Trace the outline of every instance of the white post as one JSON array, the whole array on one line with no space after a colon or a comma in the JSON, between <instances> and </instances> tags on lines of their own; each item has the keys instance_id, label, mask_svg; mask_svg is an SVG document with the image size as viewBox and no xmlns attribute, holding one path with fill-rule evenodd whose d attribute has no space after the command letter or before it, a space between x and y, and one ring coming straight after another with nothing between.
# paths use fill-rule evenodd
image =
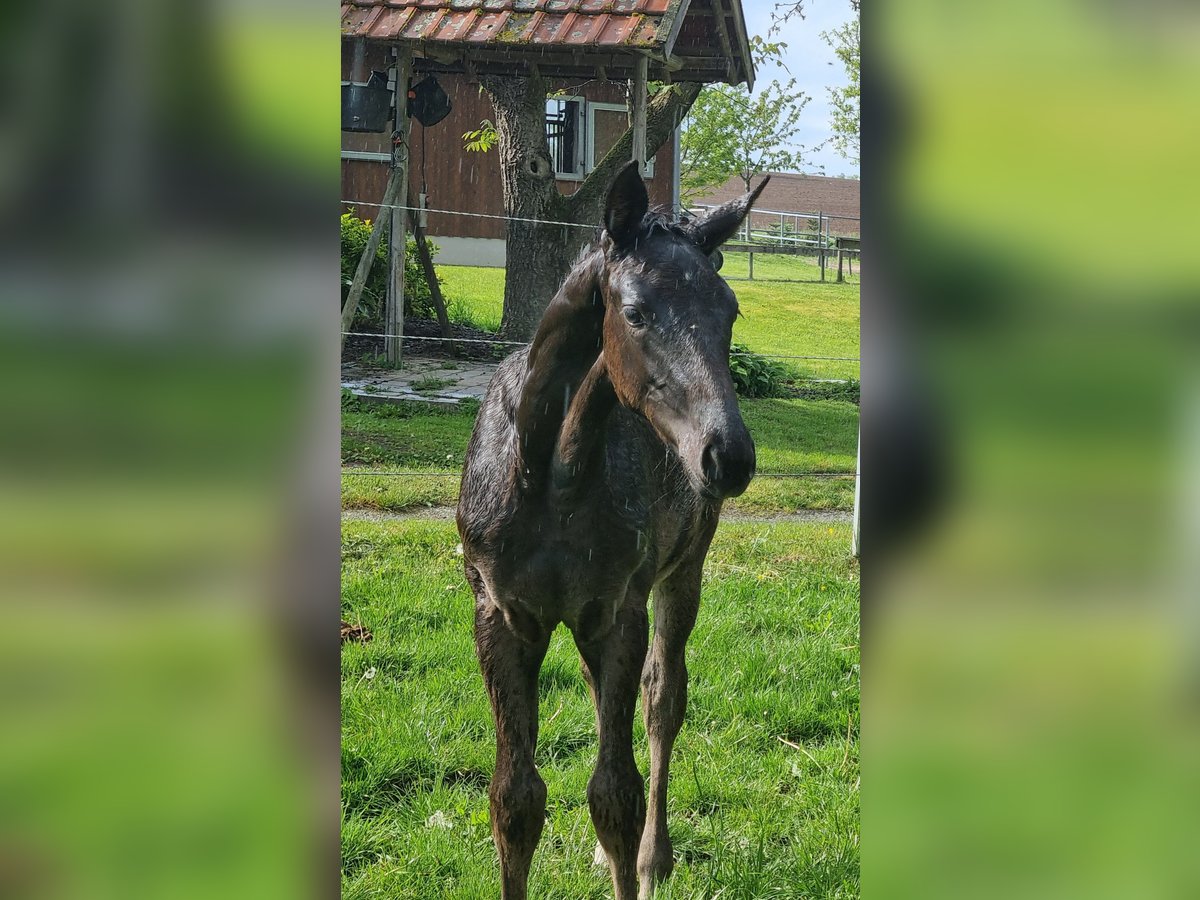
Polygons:
<instances>
[{"instance_id":1,"label":"white post","mask_svg":"<svg viewBox=\"0 0 1200 900\"><path fill-rule=\"evenodd\" d=\"M407 211L403 208L408 205L409 120L407 114L407 94L412 65L409 49L401 47L397 52L395 96L396 112L396 143L394 147L393 168L399 183L391 215L389 234L391 279L387 300L385 322L385 353L389 365L399 366L403 331L404 282Z\"/></svg>"},{"instance_id":2,"label":"white post","mask_svg":"<svg viewBox=\"0 0 1200 900\"><path fill-rule=\"evenodd\" d=\"M851 553L853 557L860 558L860 503L861 481L861 427L860 425L858 444L856 455L856 471L852 529Z\"/></svg>"},{"instance_id":3,"label":"white post","mask_svg":"<svg viewBox=\"0 0 1200 900\"><path fill-rule=\"evenodd\" d=\"M644 176L646 172L647 152L646 148L648 57L639 54L636 58L631 100L632 138L632 158L640 163L639 172Z\"/></svg>"}]
</instances>

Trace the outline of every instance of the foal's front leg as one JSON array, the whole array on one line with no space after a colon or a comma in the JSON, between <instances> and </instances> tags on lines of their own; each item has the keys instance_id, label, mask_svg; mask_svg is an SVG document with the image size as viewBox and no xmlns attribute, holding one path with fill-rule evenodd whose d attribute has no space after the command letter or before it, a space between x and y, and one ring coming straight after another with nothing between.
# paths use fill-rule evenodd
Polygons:
<instances>
[{"instance_id":1,"label":"foal's front leg","mask_svg":"<svg viewBox=\"0 0 1200 900\"><path fill-rule=\"evenodd\" d=\"M672 749L683 722L687 703L687 671L685 661L685 646L696 620L700 595L702 565L674 573L654 589L654 636L642 673L643 709L650 751L650 785L647 818L638 856L639 898L647 900L653 895L656 882L666 878L673 870L673 850L667 828L667 790Z\"/></svg>"},{"instance_id":2,"label":"foal's front leg","mask_svg":"<svg viewBox=\"0 0 1200 900\"><path fill-rule=\"evenodd\" d=\"M538 673L549 643L549 634L529 640L512 632L499 609L482 593L477 597L475 627L476 649L495 718L497 751L495 772L489 790L492 832L500 860L502 879L502 900L525 900L531 861L543 829L546 801L546 786L533 764L538 728Z\"/></svg>"},{"instance_id":3,"label":"foal's front leg","mask_svg":"<svg viewBox=\"0 0 1200 900\"><path fill-rule=\"evenodd\" d=\"M612 626L602 636L576 632L575 639L585 663L597 711L599 750L596 768L587 786L588 801L597 836L609 863L616 900L635 900L637 892L637 856L645 815L644 784L633 754L632 731L639 676L645 658L648 630L644 596L640 601L630 598Z\"/></svg>"}]
</instances>

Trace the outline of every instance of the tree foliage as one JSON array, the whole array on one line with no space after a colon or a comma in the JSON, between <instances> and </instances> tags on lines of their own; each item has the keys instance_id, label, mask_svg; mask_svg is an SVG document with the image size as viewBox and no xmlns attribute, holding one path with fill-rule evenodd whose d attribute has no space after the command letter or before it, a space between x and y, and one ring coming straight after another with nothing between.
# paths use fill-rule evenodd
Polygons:
<instances>
[{"instance_id":1,"label":"tree foliage","mask_svg":"<svg viewBox=\"0 0 1200 900\"><path fill-rule=\"evenodd\" d=\"M479 128L463 133L464 149L469 152L488 152L494 146L498 139L496 130L491 120L482 119Z\"/></svg>"},{"instance_id":2,"label":"tree foliage","mask_svg":"<svg viewBox=\"0 0 1200 900\"><path fill-rule=\"evenodd\" d=\"M749 191L753 177L770 171L797 171L804 165L803 149L793 142L800 130L799 115L811 98L796 87L796 78L784 82L774 81L750 97L739 87L720 84L705 88L695 101L684 124L681 142L681 195L685 204L735 175L739 176ZM750 40L757 63L779 61L786 44L768 42L756 36Z\"/></svg>"},{"instance_id":3,"label":"tree foliage","mask_svg":"<svg viewBox=\"0 0 1200 900\"><path fill-rule=\"evenodd\" d=\"M860 34L859 19L855 18L830 32L823 32L822 36L830 46L844 66L849 81L847 85L828 88L831 111L830 125L832 132L831 143L842 156L855 163L859 163L860 151Z\"/></svg>"},{"instance_id":4,"label":"tree foliage","mask_svg":"<svg viewBox=\"0 0 1200 900\"><path fill-rule=\"evenodd\" d=\"M822 32L821 36L832 49L844 66L849 84L842 86L828 88L831 110L830 126L832 135L828 142L845 158L857 164L860 160L860 0L849 0L855 18L832 31ZM805 19L805 4L811 0L786 0L775 4L772 15L773 23L770 33L774 35L779 33L784 25L793 18Z\"/></svg>"}]
</instances>

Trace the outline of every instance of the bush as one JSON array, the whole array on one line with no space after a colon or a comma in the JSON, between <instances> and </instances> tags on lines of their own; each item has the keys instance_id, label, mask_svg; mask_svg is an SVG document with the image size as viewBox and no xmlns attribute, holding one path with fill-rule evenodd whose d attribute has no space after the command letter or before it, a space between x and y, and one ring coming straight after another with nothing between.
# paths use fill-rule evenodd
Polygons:
<instances>
[{"instance_id":1,"label":"bush","mask_svg":"<svg viewBox=\"0 0 1200 900\"><path fill-rule=\"evenodd\" d=\"M351 330L383 333L388 272L388 226L385 225L375 260L363 291ZM352 211L341 215L341 281L340 304L344 304L362 253L370 237L373 222L356 217ZM417 256L414 238L410 235L406 241L405 268L405 297L404 316L431 319L435 317L429 286ZM431 255L436 255L438 248L433 242L427 240Z\"/></svg>"},{"instance_id":2,"label":"bush","mask_svg":"<svg viewBox=\"0 0 1200 900\"><path fill-rule=\"evenodd\" d=\"M783 365L753 352L738 344L732 344L729 362L730 370L736 391L739 395L752 398L769 398L791 396L788 381L795 377L793 372Z\"/></svg>"},{"instance_id":3,"label":"bush","mask_svg":"<svg viewBox=\"0 0 1200 900\"><path fill-rule=\"evenodd\" d=\"M844 401L859 405L860 401L860 381L852 379L847 381L811 381L795 385L791 390L790 395L801 399Z\"/></svg>"}]
</instances>

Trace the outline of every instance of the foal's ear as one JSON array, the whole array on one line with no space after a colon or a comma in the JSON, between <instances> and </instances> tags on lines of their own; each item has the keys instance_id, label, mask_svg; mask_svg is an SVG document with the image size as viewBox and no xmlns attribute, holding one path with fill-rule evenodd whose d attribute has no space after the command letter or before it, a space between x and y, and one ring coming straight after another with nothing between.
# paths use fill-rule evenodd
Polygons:
<instances>
[{"instance_id":1,"label":"foal's ear","mask_svg":"<svg viewBox=\"0 0 1200 900\"><path fill-rule=\"evenodd\" d=\"M649 198L639 171L639 163L632 161L619 171L608 193L604 220L606 229L610 237L618 247L624 247L631 243L639 232L642 220L649 208Z\"/></svg>"},{"instance_id":2,"label":"foal's ear","mask_svg":"<svg viewBox=\"0 0 1200 900\"><path fill-rule=\"evenodd\" d=\"M710 254L735 233L749 212L752 206L770 180L770 176L766 176L755 189L739 198L728 202L716 208L706 217L689 225L688 230L692 239L704 253Z\"/></svg>"}]
</instances>

